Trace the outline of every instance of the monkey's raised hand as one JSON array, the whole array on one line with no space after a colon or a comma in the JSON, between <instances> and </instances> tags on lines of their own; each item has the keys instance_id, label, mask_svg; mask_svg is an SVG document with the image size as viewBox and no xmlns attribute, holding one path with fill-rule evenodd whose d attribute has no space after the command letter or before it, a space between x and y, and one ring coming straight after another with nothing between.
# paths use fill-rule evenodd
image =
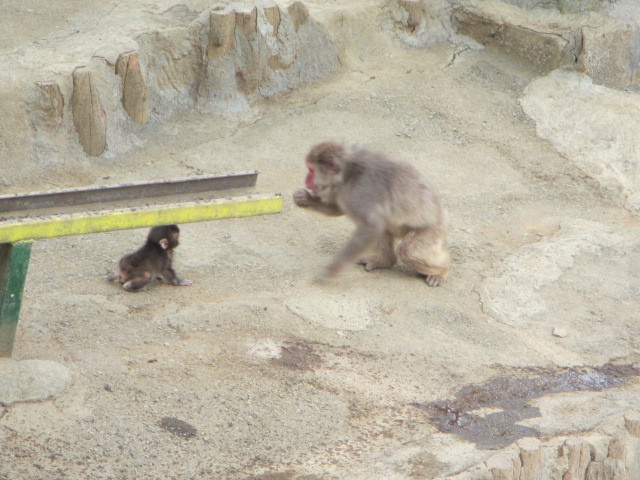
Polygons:
<instances>
[{"instance_id":1,"label":"monkey's raised hand","mask_svg":"<svg viewBox=\"0 0 640 480\"><path fill-rule=\"evenodd\" d=\"M293 197L294 203L301 208L307 208L329 216L340 216L344 214L340 208L337 205L325 203L320 197L314 195L304 188L301 188L294 192Z\"/></svg>"},{"instance_id":2,"label":"monkey's raised hand","mask_svg":"<svg viewBox=\"0 0 640 480\"><path fill-rule=\"evenodd\" d=\"M310 207L314 202L314 198L312 194L307 190L302 187L294 192L293 197L294 202L298 207L305 208Z\"/></svg>"}]
</instances>

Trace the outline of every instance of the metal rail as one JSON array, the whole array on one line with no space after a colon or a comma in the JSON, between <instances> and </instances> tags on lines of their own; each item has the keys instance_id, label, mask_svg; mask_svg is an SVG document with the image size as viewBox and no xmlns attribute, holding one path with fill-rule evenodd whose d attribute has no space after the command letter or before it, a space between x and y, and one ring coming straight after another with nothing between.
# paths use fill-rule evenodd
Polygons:
<instances>
[{"instance_id":1,"label":"metal rail","mask_svg":"<svg viewBox=\"0 0 640 480\"><path fill-rule=\"evenodd\" d=\"M52 191L47 191L0 196L0 213L31 210L54 207L58 208L70 206L127 200L138 200L164 196L205 192L238 188L254 187L256 183L258 171L246 173L231 174L219 176L201 176L164 181L124 184L113 186L102 186Z\"/></svg>"},{"instance_id":2,"label":"metal rail","mask_svg":"<svg viewBox=\"0 0 640 480\"><path fill-rule=\"evenodd\" d=\"M254 216L281 212L282 206L282 196L275 194L270 194L191 202L176 204L156 205L139 208L113 209L86 213L64 214L7 220L0 222L0 244L39 239L148 227L159 225L189 223L222 219Z\"/></svg>"}]
</instances>

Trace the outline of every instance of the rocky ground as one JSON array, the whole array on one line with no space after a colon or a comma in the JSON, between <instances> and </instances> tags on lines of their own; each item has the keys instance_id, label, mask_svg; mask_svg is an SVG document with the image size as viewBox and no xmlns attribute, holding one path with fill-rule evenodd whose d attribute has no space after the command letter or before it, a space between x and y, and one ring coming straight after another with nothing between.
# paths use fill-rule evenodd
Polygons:
<instances>
[{"instance_id":1,"label":"rocky ground","mask_svg":"<svg viewBox=\"0 0 640 480\"><path fill-rule=\"evenodd\" d=\"M383 7L375 1L357 8L333 2L308 2L311 14L327 25L337 44L341 66L332 76L270 99L257 100L241 116L189 110L137 130L138 145L125 153L77 159L88 167L65 180L62 174L49 182L58 186L75 186L260 169L256 193L283 192L285 208L278 215L184 225L175 268L195 286L182 288L160 285L134 295L104 281L119 257L142 243L144 229L38 241L34 245L13 359L52 360L70 372L69 386L53 399L0 406L0 480L59 479L399 480L444 477L472 468L467 478L491 478L481 463L522 436L539 437L544 443L573 434L597 439L594 460L608 456L604 440L623 431L623 413L640 408L637 370L640 252L640 222L635 210L634 183L622 184L638 169L638 94L597 85L579 72L563 69L547 73L513 56L455 38L422 48L408 47L386 23ZM384 150L413 163L438 187L453 220L448 241L454 265L446 286L433 289L403 270L366 272L356 265L328 285L314 285L311 279L345 241L352 227L348 220L327 218L294 208L289 194L301 185L305 172L302 160L310 145L328 137ZM7 9L14 23L35 21L26 9L84 28L92 21L91 12L122 8L127 2L84 3L73 15L36 0ZM6 33L1 38L5 53L35 39L45 43L60 25L54 21L34 25L32 38ZM34 182L8 182L7 191L19 191ZM559 466L547 478L562 477Z\"/></svg>"}]
</instances>

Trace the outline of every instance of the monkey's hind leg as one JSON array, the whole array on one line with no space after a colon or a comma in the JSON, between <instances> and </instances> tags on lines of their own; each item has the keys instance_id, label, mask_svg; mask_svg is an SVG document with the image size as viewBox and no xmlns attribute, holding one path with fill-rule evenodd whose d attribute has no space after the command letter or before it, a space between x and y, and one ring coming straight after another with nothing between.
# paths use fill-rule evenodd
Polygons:
<instances>
[{"instance_id":1,"label":"monkey's hind leg","mask_svg":"<svg viewBox=\"0 0 640 480\"><path fill-rule=\"evenodd\" d=\"M126 282L122 285L125 290L129 292L138 292L144 289L148 284L151 279L151 272L142 272L142 273L128 278Z\"/></svg>"},{"instance_id":2,"label":"monkey's hind leg","mask_svg":"<svg viewBox=\"0 0 640 480\"><path fill-rule=\"evenodd\" d=\"M316 282L322 283L331 278L333 278L347 266L355 262L366 249L369 248L384 231L380 225L370 224L367 225L363 224L358 226L345 247L340 251L334 259L315 279Z\"/></svg>"},{"instance_id":3,"label":"monkey's hind leg","mask_svg":"<svg viewBox=\"0 0 640 480\"><path fill-rule=\"evenodd\" d=\"M389 232L385 232L378 240L373 252L361 258L357 263L364 265L367 272L377 268L391 268L396 264L397 260L393 245L394 237Z\"/></svg>"},{"instance_id":4,"label":"monkey's hind leg","mask_svg":"<svg viewBox=\"0 0 640 480\"><path fill-rule=\"evenodd\" d=\"M108 276L106 279L107 282L114 282L118 281L123 285L126 281L127 274L120 268L119 268L117 273Z\"/></svg>"},{"instance_id":5,"label":"monkey's hind leg","mask_svg":"<svg viewBox=\"0 0 640 480\"><path fill-rule=\"evenodd\" d=\"M402 263L420 274L425 275L425 281L429 286L434 287L440 286L443 284L451 263L449 254L444 245L444 237L445 233L439 229L434 227L429 227L424 229L416 230L409 232L398 246L396 252L399 258Z\"/></svg>"},{"instance_id":6,"label":"monkey's hind leg","mask_svg":"<svg viewBox=\"0 0 640 480\"><path fill-rule=\"evenodd\" d=\"M183 280L178 277L174 269L170 266L162 273L161 278L170 284L176 286L191 286L194 282L190 280Z\"/></svg>"}]
</instances>

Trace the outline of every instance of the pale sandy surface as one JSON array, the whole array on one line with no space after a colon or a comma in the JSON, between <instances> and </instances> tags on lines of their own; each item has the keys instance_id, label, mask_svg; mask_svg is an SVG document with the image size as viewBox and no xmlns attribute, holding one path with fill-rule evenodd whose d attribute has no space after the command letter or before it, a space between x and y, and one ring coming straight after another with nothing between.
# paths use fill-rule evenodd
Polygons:
<instances>
[{"instance_id":1,"label":"pale sandy surface","mask_svg":"<svg viewBox=\"0 0 640 480\"><path fill-rule=\"evenodd\" d=\"M422 412L409 404L450 398L464 385L484 383L497 375L524 375L518 367L596 365L637 352L640 327L637 321L640 222L540 137L517 100L536 74L523 65L487 51L467 51L449 66L455 46L447 44L424 50L406 49L388 35L371 31L353 35L357 47L346 52L344 71L326 81L255 106L255 113L240 125L220 117L189 114L149 129L141 136L144 147L115 159L96 159L91 183L128 181L260 169L257 193L282 192L286 199L281 215L185 225L175 267L196 284L188 289L159 285L141 294L129 294L102 280L121 255L137 247L146 231L126 231L37 242L34 246L14 355L18 359L50 359L69 367L73 382L59 399L0 408L0 479L131 479L398 480L433 477L462 470L492 454L452 435L440 433ZM454 264L448 284L435 290L400 270L368 273L355 266L329 285L312 285L311 278L344 242L352 228L346 219L327 219L293 208L290 194L304 179L303 156L311 143L329 136L385 150L414 163L439 189L453 218L449 242ZM544 415L527 421L546 437L592 429L610 416L636 405L640 385L636 380L612 390L551 396L535 401ZM543 311L509 318L498 303L483 306L482 295L502 295L495 287L515 261L518 269L504 295L521 294L524 303L542 299ZM197 435L185 439L159 428L163 417L175 417L195 427ZM537 281L518 290L525 267ZM568 330L567 338L552 336L554 326ZM2 47L11 48L18 39L4 37ZM28 21L14 8L14 21ZM535 258L538 251L548 253L548 260Z\"/></svg>"}]
</instances>

